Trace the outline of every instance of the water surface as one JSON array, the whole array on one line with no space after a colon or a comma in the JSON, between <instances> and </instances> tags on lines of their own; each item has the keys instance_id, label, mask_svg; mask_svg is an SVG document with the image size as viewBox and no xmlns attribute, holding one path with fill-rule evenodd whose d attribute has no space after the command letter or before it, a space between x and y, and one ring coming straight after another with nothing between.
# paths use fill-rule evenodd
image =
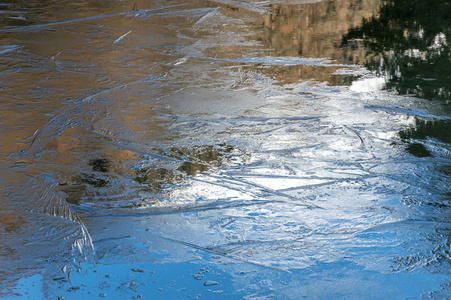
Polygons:
<instances>
[{"instance_id":1,"label":"water surface","mask_svg":"<svg viewBox=\"0 0 451 300\"><path fill-rule=\"evenodd\" d=\"M295 1L172 0L168 1L93 1L5 3L0 5L0 159L0 295L5 298L136 298L274 299L325 298L446 298L450 293L450 129L450 2L390 0Z\"/></svg>"}]
</instances>

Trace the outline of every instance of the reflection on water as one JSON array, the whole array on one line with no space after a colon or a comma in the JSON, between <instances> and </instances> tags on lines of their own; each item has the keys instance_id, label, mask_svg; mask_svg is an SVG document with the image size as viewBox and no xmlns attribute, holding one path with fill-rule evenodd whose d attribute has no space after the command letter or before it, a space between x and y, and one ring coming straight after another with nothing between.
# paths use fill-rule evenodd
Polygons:
<instances>
[{"instance_id":1,"label":"reflection on water","mask_svg":"<svg viewBox=\"0 0 451 300\"><path fill-rule=\"evenodd\" d=\"M426 1L335 0L329 1L176 0L172 1L46 1L0 4L0 168L0 296L28 292L25 281L41 287L45 298L80 299L94 296L187 298L199 293L206 298L342 298L439 297L449 294L450 154L449 116L441 105L449 101L449 8L448 1L426 5ZM159 280L151 280L155 268ZM424 99L441 99L438 103Z\"/></svg>"},{"instance_id":2,"label":"reflection on water","mask_svg":"<svg viewBox=\"0 0 451 300\"><path fill-rule=\"evenodd\" d=\"M377 0L371 0L359 1L347 0L345 1L321 1L317 3L302 3L289 5L280 3L269 5L269 12L260 23L263 28L262 35L257 37L267 49L267 54L272 56L285 57L328 58L340 64L357 64L365 57L365 51L363 47L358 47L344 51L340 50L341 38L352 28L361 24L362 20L366 20L376 15L381 1ZM301 80L317 80L335 85L350 85L350 76L340 76L334 73L339 67L304 66L280 67L272 68L266 71L262 70L267 75L275 78L282 83L295 83Z\"/></svg>"},{"instance_id":3,"label":"reflection on water","mask_svg":"<svg viewBox=\"0 0 451 300\"><path fill-rule=\"evenodd\" d=\"M448 120L424 120L417 118L413 127L407 129L400 132L400 137L407 142L410 142L406 149L412 154L419 157L425 157L433 155L428 148L435 149L440 148L444 148L443 150L447 152L449 151L447 145L451 143L451 122ZM421 144L417 141L423 142Z\"/></svg>"},{"instance_id":4,"label":"reflection on water","mask_svg":"<svg viewBox=\"0 0 451 300\"><path fill-rule=\"evenodd\" d=\"M444 143L451 143L451 133L450 128L451 124L450 120L424 120L417 118L413 127L405 130L400 133L400 137L404 139L422 139L431 138L436 139Z\"/></svg>"},{"instance_id":5,"label":"reflection on water","mask_svg":"<svg viewBox=\"0 0 451 300\"><path fill-rule=\"evenodd\" d=\"M449 42L451 38L451 5L449 1L414 1L392 0L386 2L381 8L379 14L364 22L361 26L357 26L344 37L344 41L353 40L363 40L368 51L364 63L367 68L379 74L387 77L387 88L393 89L402 94L412 95L433 100L442 100L449 104L451 96L450 82L451 78L451 52Z\"/></svg>"},{"instance_id":6,"label":"reflection on water","mask_svg":"<svg viewBox=\"0 0 451 300\"><path fill-rule=\"evenodd\" d=\"M451 36L451 4L447 1L411 1L393 0L387 2L382 6L378 15L364 21L362 25L354 28L343 38L345 45L359 45L363 43L367 51L363 65L378 75L386 77L385 88L394 90L403 95L412 95L431 100L440 100L446 104L450 104L451 94L450 86L451 78L451 55L449 43ZM446 148L451 141L449 137L450 125L449 120L424 120L417 117L412 127L400 132L400 137L408 143L406 147L407 152L418 157L430 157L444 146L433 142L434 139L444 143Z\"/></svg>"},{"instance_id":7,"label":"reflection on water","mask_svg":"<svg viewBox=\"0 0 451 300\"><path fill-rule=\"evenodd\" d=\"M268 46L268 50L272 52L270 55L294 57L299 56L313 58L327 58L336 60L340 63L358 63L359 56L363 54L362 49L358 52L353 52L353 57L349 57L337 50L340 45L341 37L348 32L350 28L360 25L363 20L370 19L378 13L380 1L376 0L357 1L349 0L344 1L322 1L318 3L296 4L289 5L285 4L271 4L269 14L263 18L264 34L261 38L264 44Z\"/></svg>"}]
</instances>

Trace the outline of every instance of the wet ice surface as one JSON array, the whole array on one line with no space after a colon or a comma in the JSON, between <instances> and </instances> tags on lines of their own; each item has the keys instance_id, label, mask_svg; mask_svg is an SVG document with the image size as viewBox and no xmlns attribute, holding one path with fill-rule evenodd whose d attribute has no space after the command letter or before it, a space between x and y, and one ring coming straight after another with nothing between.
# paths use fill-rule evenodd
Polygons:
<instances>
[{"instance_id":1,"label":"wet ice surface","mask_svg":"<svg viewBox=\"0 0 451 300\"><path fill-rule=\"evenodd\" d=\"M339 48L343 36L379 11L380 1L298 1L274 2L202 1L141 1L136 2L71 2L70 13L56 5L49 14L49 7L37 4L23 7L7 6L0 33L1 86L1 139L0 274L2 297L55 298L220 298L397 298L446 297L449 293L450 240L449 199L450 154L449 115L441 103L383 89L393 79L365 69L366 50L353 35L356 46ZM433 41L439 57L450 50L442 38ZM446 87L434 94L446 98ZM420 95L420 88L408 94Z\"/></svg>"}]
</instances>

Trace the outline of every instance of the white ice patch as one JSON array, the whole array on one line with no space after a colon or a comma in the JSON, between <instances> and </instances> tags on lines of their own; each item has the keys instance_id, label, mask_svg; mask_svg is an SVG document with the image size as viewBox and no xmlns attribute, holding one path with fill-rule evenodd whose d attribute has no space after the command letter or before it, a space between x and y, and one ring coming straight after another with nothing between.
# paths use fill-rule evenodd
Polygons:
<instances>
[{"instance_id":1,"label":"white ice patch","mask_svg":"<svg viewBox=\"0 0 451 300\"><path fill-rule=\"evenodd\" d=\"M378 78L367 78L353 82L350 88L351 91L359 93L375 92L383 89L386 83L386 82L385 78L381 77L376 77Z\"/></svg>"}]
</instances>

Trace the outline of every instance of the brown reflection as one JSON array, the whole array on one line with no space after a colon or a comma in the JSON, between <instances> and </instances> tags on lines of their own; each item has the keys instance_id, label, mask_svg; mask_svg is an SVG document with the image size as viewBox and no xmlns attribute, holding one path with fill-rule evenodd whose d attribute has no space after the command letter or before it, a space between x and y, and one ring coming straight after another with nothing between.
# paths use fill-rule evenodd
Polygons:
<instances>
[{"instance_id":1,"label":"brown reflection","mask_svg":"<svg viewBox=\"0 0 451 300\"><path fill-rule=\"evenodd\" d=\"M365 49L358 43L346 48L340 48L342 38L351 28L376 15L381 4L381 0L345 0L341 1L324 1L313 3L291 5L287 4L270 4L270 13L263 18L260 25L264 30L257 37L268 49L269 55L280 57L296 57L332 59L335 63L344 64L359 64L365 55ZM302 80L314 79L336 85L348 84L347 80L340 76L331 76L339 67L329 66L303 66L282 67L279 72L276 68L271 68L270 72L276 79L284 83L293 83Z\"/></svg>"},{"instance_id":2,"label":"brown reflection","mask_svg":"<svg viewBox=\"0 0 451 300\"><path fill-rule=\"evenodd\" d=\"M342 36L347 33L354 24L361 24L363 19L368 19L377 14L381 1L377 0L346 0L342 1L323 1L316 3L293 5L273 4L269 15L264 18L264 25L266 29L262 41L269 45L276 56L298 56L314 58L331 58L336 59L343 63L350 63L355 62L355 58L345 57L336 49L340 46Z\"/></svg>"},{"instance_id":3,"label":"brown reflection","mask_svg":"<svg viewBox=\"0 0 451 300\"><path fill-rule=\"evenodd\" d=\"M16 154L28 148L36 130L42 128L63 110L94 94L155 75L167 72L166 64L174 59L169 55L163 54L157 49L150 51L146 47L164 44L182 44L187 40L177 38L177 31L169 28L165 16L143 17L114 16L116 14L132 11L134 7L140 9L151 9L167 5L166 1L147 1L140 0L132 2L114 1L67 1L55 2L37 1L6 3L0 7L5 12L0 14L0 43L5 46L18 45L13 51L0 51L0 103L1 107L0 126L0 160L12 153ZM8 31L7 28L47 24L68 20L80 20L72 23L53 25L33 30ZM113 16L92 20L82 19L112 14ZM131 30L130 34L119 42L115 43L118 38ZM186 18L180 17L173 22L186 23ZM18 23L16 17L25 19Z\"/></svg>"}]
</instances>

